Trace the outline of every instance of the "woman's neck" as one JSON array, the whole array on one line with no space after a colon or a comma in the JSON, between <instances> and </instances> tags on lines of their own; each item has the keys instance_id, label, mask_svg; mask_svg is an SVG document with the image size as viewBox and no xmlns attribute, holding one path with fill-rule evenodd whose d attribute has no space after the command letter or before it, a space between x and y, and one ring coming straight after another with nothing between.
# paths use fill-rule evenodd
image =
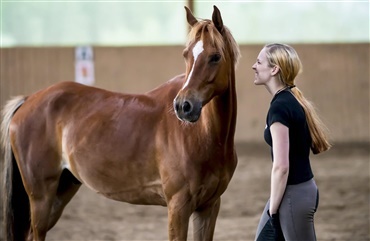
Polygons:
<instances>
[{"instance_id":1,"label":"woman's neck","mask_svg":"<svg viewBox=\"0 0 370 241\"><path fill-rule=\"evenodd\" d=\"M271 83L266 85L265 84L266 88L271 95L274 96L280 92L287 88L287 86L281 83L276 81L271 81L273 82L269 82Z\"/></svg>"}]
</instances>

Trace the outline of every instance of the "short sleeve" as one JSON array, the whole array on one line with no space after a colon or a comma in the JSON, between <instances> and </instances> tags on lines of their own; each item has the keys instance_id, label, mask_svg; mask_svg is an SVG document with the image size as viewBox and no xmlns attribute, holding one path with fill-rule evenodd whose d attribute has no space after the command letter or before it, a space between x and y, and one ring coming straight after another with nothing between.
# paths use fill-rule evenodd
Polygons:
<instances>
[{"instance_id":1,"label":"short sleeve","mask_svg":"<svg viewBox=\"0 0 370 241\"><path fill-rule=\"evenodd\" d=\"M275 101L275 102L271 104L268 115L269 117L267 121L268 121L267 125L271 126L273 123L278 122L288 127L289 129L290 125L290 119L289 110L288 106L287 106L279 101Z\"/></svg>"}]
</instances>

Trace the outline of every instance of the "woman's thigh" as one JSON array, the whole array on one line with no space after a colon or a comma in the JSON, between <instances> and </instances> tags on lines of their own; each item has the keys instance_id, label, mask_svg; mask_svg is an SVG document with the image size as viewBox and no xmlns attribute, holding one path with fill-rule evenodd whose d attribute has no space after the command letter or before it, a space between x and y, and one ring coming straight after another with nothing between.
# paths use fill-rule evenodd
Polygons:
<instances>
[{"instance_id":1,"label":"woman's thigh","mask_svg":"<svg viewBox=\"0 0 370 241\"><path fill-rule=\"evenodd\" d=\"M314 215L316 211L318 204L318 190L316 185L313 179L302 184L292 185L288 185L285 192L284 196L279 209L280 221L282 229L284 236L287 241L291 240L293 241L297 240L306 241L316 240L316 237L314 225Z\"/></svg>"}]
</instances>

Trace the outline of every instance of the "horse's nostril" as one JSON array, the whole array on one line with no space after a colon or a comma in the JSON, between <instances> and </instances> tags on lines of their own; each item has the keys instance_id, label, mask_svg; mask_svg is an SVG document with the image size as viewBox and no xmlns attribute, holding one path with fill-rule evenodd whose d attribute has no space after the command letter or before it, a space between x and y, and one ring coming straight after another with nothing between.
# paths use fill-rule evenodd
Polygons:
<instances>
[{"instance_id":1,"label":"horse's nostril","mask_svg":"<svg viewBox=\"0 0 370 241\"><path fill-rule=\"evenodd\" d=\"M191 102L185 101L182 106L183 111L184 113L188 113L192 111L192 105L189 103Z\"/></svg>"},{"instance_id":2,"label":"horse's nostril","mask_svg":"<svg viewBox=\"0 0 370 241\"><path fill-rule=\"evenodd\" d=\"M179 103L177 102L175 102L174 105L175 111L178 112L180 107Z\"/></svg>"}]
</instances>

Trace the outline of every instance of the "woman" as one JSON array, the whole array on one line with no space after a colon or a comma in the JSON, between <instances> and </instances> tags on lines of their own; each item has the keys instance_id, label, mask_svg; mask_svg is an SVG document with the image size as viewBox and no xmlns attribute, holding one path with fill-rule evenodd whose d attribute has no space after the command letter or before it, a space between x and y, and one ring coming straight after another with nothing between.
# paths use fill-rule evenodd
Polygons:
<instances>
[{"instance_id":1,"label":"woman","mask_svg":"<svg viewBox=\"0 0 370 241\"><path fill-rule=\"evenodd\" d=\"M331 147L325 134L325 128L315 111L312 105L295 85L295 78L300 72L302 67L301 62L295 50L290 46L283 44L271 44L265 46L259 54L256 62L252 67L255 72L254 85L264 85L268 91L273 96L267 116L264 134L265 141L271 146L273 163L271 174L271 187L270 196L262 215L257 229L256 240L291 240L295 241L316 240L313 218L318 205L318 190L314 180L309 159L310 148L316 154L327 150Z\"/></svg>"}]
</instances>

